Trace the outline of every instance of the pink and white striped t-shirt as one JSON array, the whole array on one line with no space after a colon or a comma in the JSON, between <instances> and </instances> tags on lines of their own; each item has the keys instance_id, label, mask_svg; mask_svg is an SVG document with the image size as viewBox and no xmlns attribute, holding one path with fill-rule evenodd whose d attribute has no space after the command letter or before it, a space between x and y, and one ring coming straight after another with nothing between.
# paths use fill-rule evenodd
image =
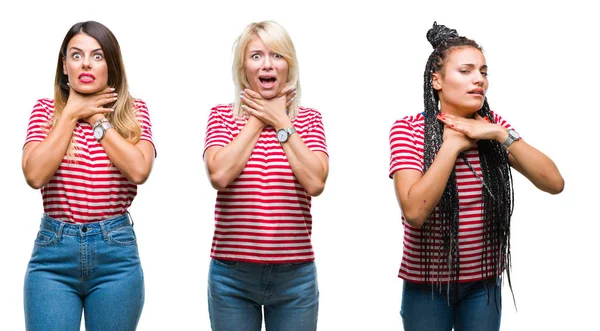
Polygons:
<instances>
[{"instance_id":1,"label":"pink and white striped t-shirt","mask_svg":"<svg viewBox=\"0 0 600 331\"><path fill-rule=\"evenodd\" d=\"M481 272L482 268L481 253L483 247L483 208L482 185L462 158L457 158L455 165L459 202L459 247L460 265L459 282L475 281L482 279ZM421 113L415 116L408 116L395 122L391 129L389 138L391 151L389 176L393 178L394 172L409 169L424 172L424 118ZM405 280L418 283L424 283L422 272L426 271L426 266L420 263L420 229L414 228L403 221L404 232L403 256L398 276ZM467 159L473 167L478 176L482 178L478 149L474 147L464 152ZM492 112L495 122L508 129L512 127L498 115ZM437 282L437 268L431 263L430 268L430 282ZM442 270L439 281L445 282L450 279L447 271ZM434 210L435 215L439 215L439 205Z\"/></svg>"},{"instance_id":2,"label":"pink and white striped t-shirt","mask_svg":"<svg viewBox=\"0 0 600 331\"><path fill-rule=\"evenodd\" d=\"M280 263L309 261L315 259L311 243L312 218L311 213L311 198L297 180L293 173L283 149L277 138L275 129L269 126L264 128L243 171L226 189L217 192L215 211L215 229L211 253L211 258L259 263ZM248 119L234 117L231 105L218 105L211 110L208 122L205 143L205 150L214 146L226 146L238 135L246 123ZM315 152L327 153L326 140L321 114L316 110L308 108L300 108L297 116L293 121L293 125L308 148Z\"/></svg>"},{"instance_id":3,"label":"pink and white striped t-shirt","mask_svg":"<svg viewBox=\"0 0 600 331\"><path fill-rule=\"evenodd\" d=\"M117 168L112 165L102 146L94 137L91 124L78 120L73 132L74 142L74 157L65 155L55 174L41 190L43 201L44 212L51 217L68 222L83 223L98 221L107 219L121 215L127 211L137 193L137 186L129 181ZM29 122L25 144L32 142L41 142L47 137L54 110L54 101L50 99L39 99L34 107ZM152 142L152 135L150 117L145 103L140 100L134 100L134 108L142 131L140 139Z\"/></svg>"}]
</instances>

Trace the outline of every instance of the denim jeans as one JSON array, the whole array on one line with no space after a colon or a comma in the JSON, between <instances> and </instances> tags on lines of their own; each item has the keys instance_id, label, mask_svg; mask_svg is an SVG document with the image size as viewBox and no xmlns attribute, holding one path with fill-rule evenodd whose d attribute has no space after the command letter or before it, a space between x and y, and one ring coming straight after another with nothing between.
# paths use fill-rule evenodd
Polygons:
<instances>
[{"instance_id":1,"label":"denim jeans","mask_svg":"<svg viewBox=\"0 0 600 331\"><path fill-rule=\"evenodd\" d=\"M144 289L143 274L139 258L135 234L127 214L107 220L84 224L70 224L51 218L47 214L43 216L26 274L24 286L24 301L26 330L63 331L80 330L82 308L85 315L85 326L87 331L114 330L135 330L143 307L144 299Z\"/></svg>"},{"instance_id":2,"label":"denim jeans","mask_svg":"<svg viewBox=\"0 0 600 331\"><path fill-rule=\"evenodd\" d=\"M401 311L405 331L449 331L454 327L454 331L496 331L500 329L501 311L501 291L500 276L496 279L461 283L457 287L450 285L450 296L447 295L447 285L443 285L440 293L436 284L433 291L431 285L425 285L404 281Z\"/></svg>"},{"instance_id":3,"label":"denim jeans","mask_svg":"<svg viewBox=\"0 0 600 331\"><path fill-rule=\"evenodd\" d=\"M208 304L212 330L217 331L260 331L262 324L262 309L263 305L266 330L271 331L312 331L316 330L318 314L318 303L319 295L315 262L272 264L264 264L217 260L212 259L209 270L208 289Z\"/></svg>"}]
</instances>

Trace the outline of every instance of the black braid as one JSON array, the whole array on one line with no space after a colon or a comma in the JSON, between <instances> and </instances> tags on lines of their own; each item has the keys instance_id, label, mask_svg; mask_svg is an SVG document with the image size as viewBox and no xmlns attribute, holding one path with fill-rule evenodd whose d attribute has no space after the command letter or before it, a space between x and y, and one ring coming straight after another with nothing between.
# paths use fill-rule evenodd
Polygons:
<instances>
[{"instance_id":1,"label":"black braid","mask_svg":"<svg viewBox=\"0 0 600 331\"><path fill-rule=\"evenodd\" d=\"M483 215L484 226L481 275L483 279L499 276L506 267L509 285L512 293L512 286L510 278L511 261L510 252L510 221L513 209L513 189L511 171L508 161L508 155L502 146L495 140L481 140L477 143L482 173ZM443 272L449 272L449 283L458 284L460 269L459 244L458 236L459 212L458 193L455 170L453 170L449 178L436 210L421 227L421 263L425 265L423 272L426 283L431 283L433 289L436 283L440 292L442 285L440 281ZM424 74L424 116L425 120L424 139L424 172L429 169L442 145L444 124L436 118L440 111L438 107L439 97L432 85L432 74L443 69L449 50L454 47L473 47L482 51L480 46L474 41L458 35L457 31L434 23L433 28L428 31L427 38L434 48L427 62ZM482 107L478 112L480 116L487 117L493 124L494 120L486 99ZM461 157L475 174L474 169L462 152ZM431 274L432 269L435 273L433 278ZM489 259L490 265L486 264Z\"/></svg>"}]
</instances>

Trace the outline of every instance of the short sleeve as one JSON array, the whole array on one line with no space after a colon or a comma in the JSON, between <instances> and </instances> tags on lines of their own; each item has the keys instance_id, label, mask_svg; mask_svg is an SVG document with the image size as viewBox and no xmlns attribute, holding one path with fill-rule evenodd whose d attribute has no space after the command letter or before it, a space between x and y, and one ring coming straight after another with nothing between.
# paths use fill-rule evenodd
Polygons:
<instances>
[{"instance_id":1,"label":"short sleeve","mask_svg":"<svg viewBox=\"0 0 600 331\"><path fill-rule=\"evenodd\" d=\"M507 129L514 129L511 125L498 114L493 111L491 111L492 115L494 119L494 122L501 125Z\"/></svg>"},{"instance_id":2,"label":"short sleeve","mask_svg":"<svg viewBox=\"0 0 600 331\"><path fill-rule=\"evenodd\" d=\"M149 112L146 103L139 99L134 100L134 105L136 114L135 114L139 124L140 124L141 131L140 140L145 140L150 142L154 146L155 154L157 156L156 148L153 141L152 128Z\"/></svg>"},{"instance_id":3,"label":"short sleeve","mask_svg":"<svg viewBox=\"0 0 600 331\"><path fill-rule=\"evenodd\" d=\"M47 136L49 132L52 118L53 108L53 101L46 99L41 99L36 102L33 108L32 112L30 116L29 123L27 129L26 137L24 145L28 144L30 142L42 142Z\"/></svg>"},{"instance_id":4,"label":"short sleeve","mask_svg":"<svg viewBox=\"0 0 600 331\"><path fill-rule=\"evenodd\" d=\"M321 113L311 108L310 111L306 133L303 136L303 141L310 150L314 152L322 152L328 155L324 126L322 121L322 117Z\"/></svg>"},{"instance_id":5,"label":"short sleeve","mask_svg":"<svg viewBox=\"0 0 600 331\"><path fill-rule=\"evenodd\" d=\"M424 164L422 154L422 141L421 144L421 148L419 148L418 139L423 137L418 137L415 126L406 119L402 119L395 122L390 131L389 141L390 145L390 162L389 177L392 178L394 173L399 170L410 169L416 170L423 173Z\"/></svg>"},{"instance_id":6,"label":"short sleeve","mask_svg":"<svg viewBox=\"0 0 600 331\"><path fill-rule=\"evenodd\" d=\"M234 138L232 132L228 128L222 112L219 107L215 107L211 109L207 125L207 129L205 138L205 142L204 153L209 148L215 146L226 147Z\"/></svg>"}]
</instances>

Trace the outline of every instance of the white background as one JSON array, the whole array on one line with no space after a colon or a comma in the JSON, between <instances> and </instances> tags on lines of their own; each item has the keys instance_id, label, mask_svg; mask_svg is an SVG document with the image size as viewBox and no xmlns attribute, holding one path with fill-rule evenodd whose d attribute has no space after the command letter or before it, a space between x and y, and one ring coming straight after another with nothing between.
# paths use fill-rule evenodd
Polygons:
<instances>
[{"instance_id":1,"label":"white background","mask_svg":"<svg viewBox=\"0 0 600 331\"><path fill-rule=\"evenodd\" d=\"M323 114L330 155L330 175L324 193L313 201L313 241L317 259L320 293L319 330L400 330L401 280L396 277L401 258L402 236L400 213L388 173L389 157L388 134L395 119L422 111L423 69L431 48L424 35L435 20L479 42L484 48L490 74L489 105L512 124L528 142L553 158L567 182L563 193L554 197L538 190L514 171L516 204L512 225L513 282L518 308L516 313L507 285L504 291L502 330L588 330L596 328L600 292L597 278L599 227L598 195L597 134L598 33L596 11L575 1L530 3L526 1L493 5L487 2L427 1L411 5L373 0L335 4L323 1L215 1L193 5L173 0L157 5L107 1L89 3L81 1L18 2L0 9L0 97L0 164L2 176L0 195L0 330L24 330L22 295L23 279L42 211L41 194L26 185L20 168L21 150L31 109L38 98L51 97L59 45L72 23L93 19L111 28L121 45L132 93L148 102L158 154L150 180L141 187L132 208L146 282L146 301L138 330L210 330L205 293L212 233L215 192L205 176L202 154L207 116L212 105L232 101L231 52L234 39L249 22L274 19L286 28L297 48L303 91L302 105L318 108Z\"/></svg>"}]
</instances>

